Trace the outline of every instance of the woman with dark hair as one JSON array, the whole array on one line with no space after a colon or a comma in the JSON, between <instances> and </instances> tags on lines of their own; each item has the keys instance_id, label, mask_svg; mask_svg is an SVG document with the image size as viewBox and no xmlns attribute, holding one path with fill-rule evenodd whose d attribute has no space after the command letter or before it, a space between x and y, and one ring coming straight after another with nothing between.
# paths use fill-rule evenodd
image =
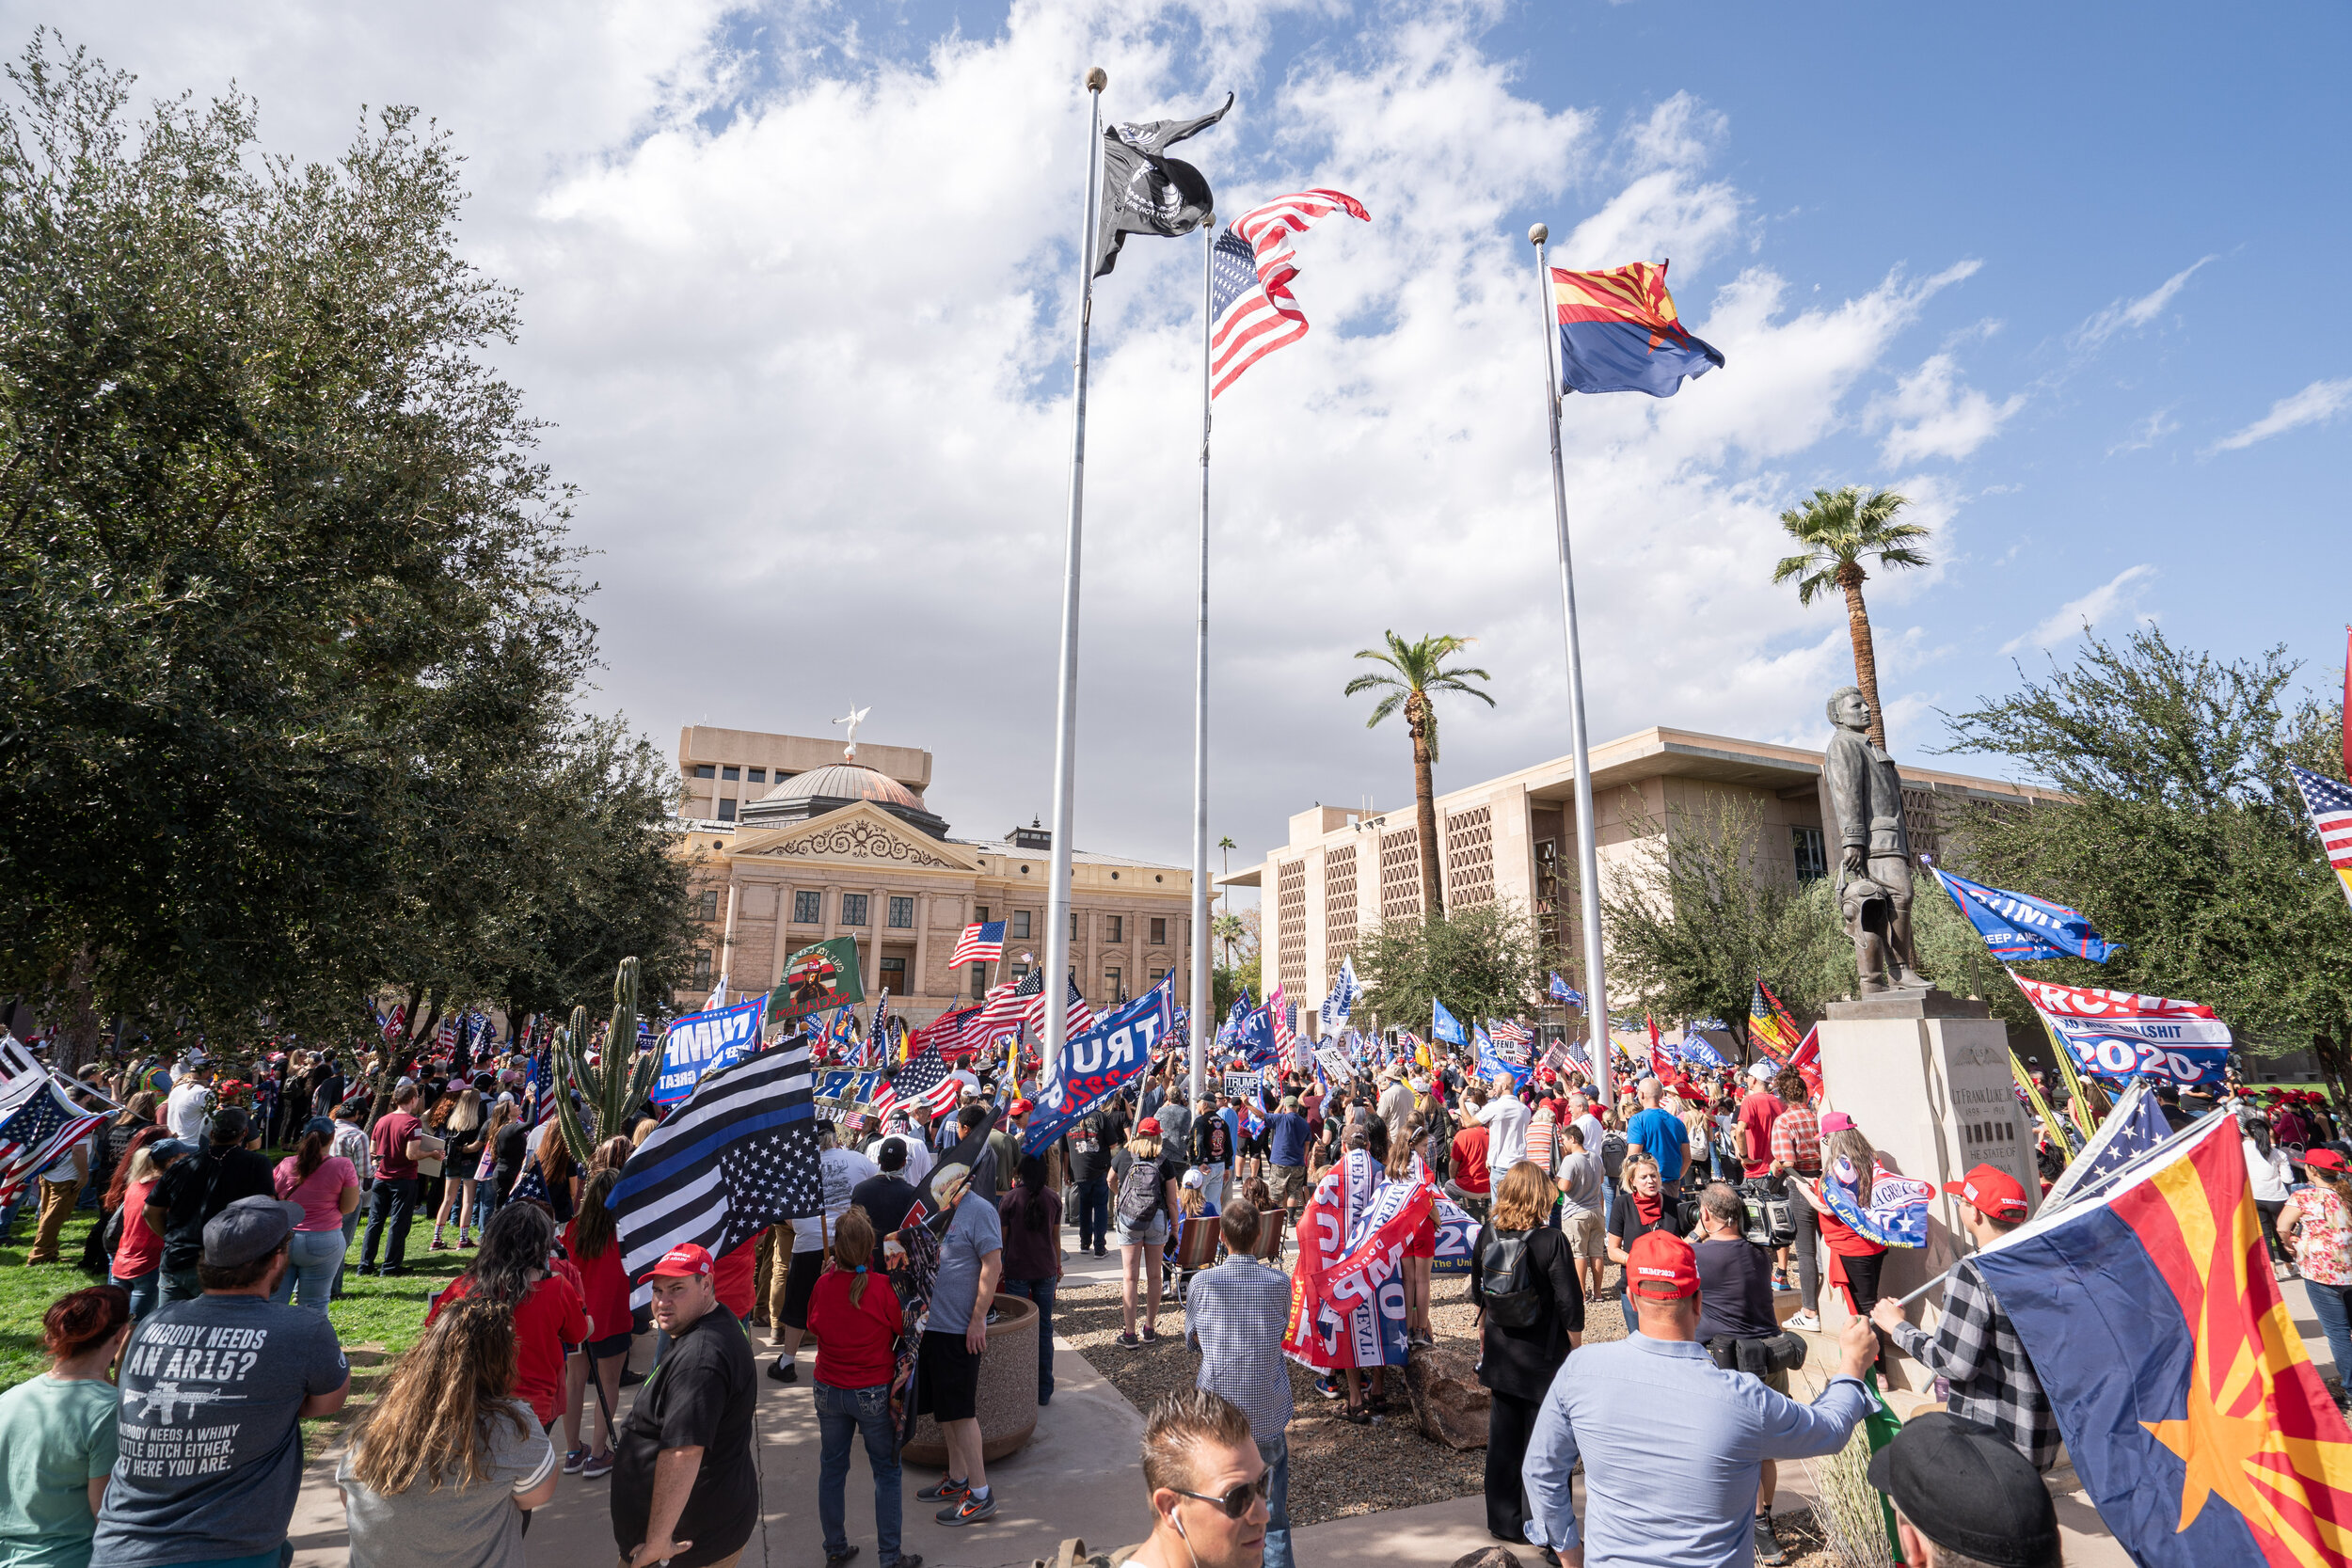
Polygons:
<instances>
[{"instance_id":1,"label":"woman with dark hair","mask_svg":"<svg viewBox=\"0 0 2352 1568\"><path fill-rule=\"evenodd\" d=\"M515 1178L512 1164L501 1164L500 1146L511 1128L514 1132L514 1147L518 1156L524 1132L518 1124L519 1112L514 1102L502 1098L493 1104L482 1136L474 1169L474 1208L479 1227L485 1230Z\"/></svg>"},{"instance_id":2,"label":"woman with dark hair","mask_svg":"<svg viewBox=\"0 0 2352 1568\"><path fill-rule=\"evenodd\" d=\"M42 1318L42 1340L52 1363L46 1373L0 1393L0 1562L53 1568L87 1568L98 1510L117 1457L119 1395L108 1371L131 1329L129 1294L109 1284L71 1292L53 1302Z\"/></svg>"},{"instance_id":3,"label":"woman with dark hair","mask_svg":"<svg viewBox=\"0 0 2352 1568\"><path fill-rule=\"evenodd\" d=\"M272 1298L280 1305L294 1304L298 1287L301 1306L326 1313L348 1243L344 1219L358 1211L359 1196L358 1176L347 1159L330 1152L336 1133L334 1122L326 1116L309 1118L296 1149L278 1163L272 1176L277 1197L299 1204L305 1212L290 1240L288 1265Z\"/></svg>"},{"instance_id":4,"label":"woman with dark hair","mask_svg":"<svg viewBox=\"0 0 2352 1568\"><path fill-rule=\"evenodd\" d=\"M1485 1478L1487 1526L1492 1534L1513 1541L1524 1540L1528 1513L1521 1481L1522 1465L1539 1407L1563 1362L1580 1342L1584 1323L1584 1303L1571 1244L1564 1234L1548 1223L1558 1195L1552 1179L1539 1164L1523 1161L1508 1168L1496 1187L1490 1224L1482 1228L1472 1251L1470 1296L1477 1310L1481 1338L1477 1378L1491 1391Z\"/></svg>"},{"instance_id":5,"label":"woman with dark hair","mask_svg":"<svg viewBox=\"0 0 2352 1568\"><path fill-rule=\"evenodd\" d=\"M902 1486L897 1431L889 1397L903 1324L900 1304L891 1286L875 1278L869 1267L878 1238L865 1208L852 1204L833 1230L833 1265L812 1291L807 1325L818 1343L813 1391L820 1433L819 1516L828 1568L838 1568L857 1552L848 1540L845 1492L852 1436L862 1434L872 1478L880 1568L920 1568L921 1555L901 1553Z\"/></svg>"},{"instance_id":6,"label":"woman with dark hair","mask_svg":"<svg viewBox=\"0 0 2352 1568\"><path fill-rule=\"evenodd\" d=\"M116 1206L120 1216L118 1242L108 1264L109 1283L126 1291L134 1323L159 1305L164 1235L149 1207L150 1196L187 1146L164 1136L162 1128L147 1129L155 1135L135 1141L117 1177L121 1185Z\"/></svg>"},{"instance_id":7,"label":"woman with dark hair","mask_svg":"<svg viewBox=\"0 0 2352 1568\"><path fill-rule=\"evenodd\" d=\"M392 1368L384 1392L373 1409L361 1417L335 1474L345 1506L352 1568L403 1568L426 1557L472 1568L524 1568L523 1528L532 1510L551 1500L560 1479L553 1449L529 1404L514 1395L518 1363L516 1315L487 1296L461 1301L437 1319Z\"/></svg>"},{"instance_id":8,"label":"woman with dark hair","mask_svg":"<svg viewBox=\"0 0 2352 1568\"><path fill-rule=\"evenodd\" d=\"M565 1364L571 1350L589 1338L592 1331L570 1265L551 1259L557 1237L553 1221L542 1207L526 1201L502 1209L484 1234L478 1251L465 1271L430 1303L428 1327L442 1310L459 1300L477 1294L502 1304L513 1312L517 1340L515 1394L529 1402L543 1430L550 1428L562 1413L566 1389Z\"/></svg>"},{"instance_id":9,"label":"woman with dark hair","mask_svg":"<svg viewBox=\"0 0 2352 1568\"><path fill-rule=\"evenodd\" d=\"M1059 1238L1063 1211L1062 1196L1048 1184L1045 1161L1031 1153L1019 1161L1017 1183L998 1202L1003 1242L1003 1291L1031 1299L1038 1310L1038 1403L1048 1404L1055 1389L1051 1328L1057 1283L1063 1272Z\"/></svg>"},{"instance_id":10,"label":"woman with dark hair","mask_svg":"<svg viewBox=\"0 0 2352 1568\"><path fill-rule=\"evenodd\" d=\"M588 1181L581 1208L564 1233L564 1248L580 1273L586 1312L595 1324L595 1338L585 1342L567 1381L566 1430L578 1420L576 1400L571 1399L571 1385L593 1378L597 1388L598 1443L576 1468L588 1479L601 1478L614 1467L612 1434L621 1377L630 1351L632 1321L629 1282L624 1268L614 1218L606 1203L621 1174L616 1166L601 1165Z\"/></svg>"}]
</instances>

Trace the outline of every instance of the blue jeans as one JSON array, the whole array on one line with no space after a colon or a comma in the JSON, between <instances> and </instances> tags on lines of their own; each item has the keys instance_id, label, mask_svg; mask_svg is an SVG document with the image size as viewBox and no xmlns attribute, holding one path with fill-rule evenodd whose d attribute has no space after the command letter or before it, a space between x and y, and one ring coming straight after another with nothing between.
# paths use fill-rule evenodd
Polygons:
<instances>
[{"instance_id":1,"label":"blue jeans","mask_svg":"<svg viewBox=\"0 0 2352 1568\"><path fill-rule=\"evenodd\" d=\"M2303 1281L2306 1293L2330 1349L2340 1384L2352 1395L2352 1323L2348 1322L2347 1288L2331 1286L2307 1279Z\"/></svg>"},{"instance_id":2,"label":"blue jeans","mask_svg":"<svg viewBox=\"0 0 2352 1568\"><path fill-rule=\"evenodd\" d=\"M1039 1316L1037 1338L1039 1370L1038 1374L1039 1405L1049 1403L1054 1391L1052 1319L1054 1312L1057 1281L1049 1276L1033 1280L1005 1279L1002 1286L1006 1292L1031 1300L1037 1306Z\"/></svg>"},{"instance_id":3,"label":"blue jeans","mask_svg":"<svg viewBox=\"0 0 2352 1568\"><path fill-rule=\"evenodd\" d=\"M825 1553L831 1558L848 1551L845 1492L852 1433L862 1433L874 1485L874 1503L880 1568L890 1568L899 1560L902 1505L901 1471L886 1384L860 1389L843 1389L818 1383L813 1389L821 1439L818 1507Z\"/></svg>"},{"instance_id":4,"label":"blue jeans","mask_svg":"<svg viewBox=\"0 0 2352 1568\"><path fill-rule=\"evenodd\" d=\"M1286 1433L1255 1442L1261 1456L1272 1473L1268 1495L1269 1520L1263 1544L1263 1568L1294 1568L1290 1519L1287 1507L1288 1458Z\"/></svg>"},{"instance_id":5,"label":"blue jeans","mask_svg":"<svg viewBox=\"0 0 2352 1568\"><path fill-rule=\"evenodd\" d=\"M126 1291L130 1296L129 1312L131 1322L135 1323L153 1310L159 1303L161 1273L159 1268L151 1270L142 1275L126 1278L110 1275L109 1283Z\"/></svg>"},{"instance_id":6,"label":"blue jeans","mask_svg":"<svg viewBox=\"0 0 2352 1568\"><path fill-rule=\"evenodd\" d=\"M299 1288L299 1306L326 1313L335 1280L344 1257L346 1241L342 1227L326 1231L294 1231L289 1240L289 1260L271 1299L281 1306L293 1303Z\"/></svg>"},{"instance_id":7,"label":"blue jeans","mask_svg":"<svg viewBox=\"0 0 2352 1568\"><path fill-rule=\"evenodd\" d=\"M378 1176L370 1193L369 1216L362 1242L359 1270L363 1275L376 1270L378 1247L389 1222L389 1245L385 1248L382 1268L395 1271L404 1269L405 1246L420 1195L420 1180L414 1177L394 1179Z\"/></svg>"},{"instance_id":8,"label":"blue jeans","mask_svg":"<svg viewBox=\"0 0 2352 1568\"><path fill-rule=\"evenodd\" d=\"M343 1217L342 1226L343 1248L337 1260L336 1270L330 1291L330 1298L343 1294L343 1277L350 1247L357 1235L362 1214L358 1207L353 1212Z\"/></svg>"},{"instance_id":9,"label":"blue jeans","mask_svg":"<svg viewBox=\"0 0 2352 1568\"><path fill-rule=\"evenodd\" d=\"M1081 1250L1090 1251L1105 1246L1109 1222L1109 1196L1107 1180L1102 1178L1074 1181L1073 1192L1077 1212L1076 1217Z\"/></svg>"}]
</instances>

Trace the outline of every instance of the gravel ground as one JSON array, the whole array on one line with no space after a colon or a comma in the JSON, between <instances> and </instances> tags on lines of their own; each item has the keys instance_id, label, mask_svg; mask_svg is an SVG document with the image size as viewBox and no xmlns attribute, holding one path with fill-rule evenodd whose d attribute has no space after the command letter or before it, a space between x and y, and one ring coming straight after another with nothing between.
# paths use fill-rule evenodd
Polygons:
<instances>
[{"instance_id":1,"label":"gravel ground","mask_svg":"<svg viewBox=\"0 0 2352 1568\"><path fill-rule=\"evenodd\" d=\"M1307 1368L1289 1366L1295 1413L1289 1433L1292 1453L1290 1504L1294 1528L1480 1494L1484 1487L1484 1449L1456 1451L1421 1436L1398 1377L1389 1418L1361 1428L1341 1419L1342 1402L1322 1399ZM1158 1342L1128 1350L1116 1341L1122 1325L1118 1280L1089 1282L1066 1275L1057 1304L1055 1329L1137 1408L1146 1410L1160 1395L1193 1386L1200 1358L1184 1345L1182 1311L1163 1302ZM1439 1343L1475 1358L1477 1346L1467 1275L1435 1279L1431 1321ZM1779 1515L1778 1530L1792 1568L1837 1568L1806 1511ZM1614 1303L1588 1303L1586 1338L1593 1342L1622 1338L1627 1329ZM1538 1556L1521 1553L1524 1563L1540 1568Z\"/></svg>"}]
</instances>

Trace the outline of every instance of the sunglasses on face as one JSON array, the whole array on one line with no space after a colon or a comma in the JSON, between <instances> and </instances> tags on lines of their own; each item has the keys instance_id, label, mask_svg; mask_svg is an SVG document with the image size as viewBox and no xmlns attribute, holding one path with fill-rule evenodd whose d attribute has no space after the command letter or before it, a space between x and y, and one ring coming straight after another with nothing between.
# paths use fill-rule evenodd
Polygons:
<instances>
[{"instance_id":1,"label":"sunglasses on face","mask_svg":"<svg viewBox=\"0 0 2352 1568\"><path fill-rule=\"evenodd\" d=\"M1237 1483L1221 1495L1213 1495L1175 1488L1180 1496L1209 1502L1219 1507L1230 1519L1240 1520L1246 1516L1255 1503L1263 1502L1269 1496L1272 1473L1270 1465L1253 1481Z\"/></svg>"}]
</instances>

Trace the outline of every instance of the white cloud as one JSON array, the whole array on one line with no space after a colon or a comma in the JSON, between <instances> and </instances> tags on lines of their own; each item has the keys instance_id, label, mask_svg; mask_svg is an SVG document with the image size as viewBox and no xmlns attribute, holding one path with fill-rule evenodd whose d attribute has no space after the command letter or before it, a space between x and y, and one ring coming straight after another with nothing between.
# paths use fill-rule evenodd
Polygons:
<instances>
[{"instance_id":1,"label":"white cloud","mask_svg":"<svg viewBox=\"0 0 2352 1568\"><path fill-rule=\"evenodd\" d=\"M2299 391L2275 403L2266 415L2214 443L2207 452L2240 450L2270 437L2310 424L2328 422L2352 404L2352 378L2315 381Z\"/></svg>"},{"instance_id":2,"label":"white cloud","mask_svg":"<svg viewBox=\"0 0 2352 1568\"><path fill-rule=\"evenodd\" d=\"M1899 381L1894 393L1875 401L1867 416L1872 428L1883 423L1888 429L1880 451L1888 465L1900 465L1934 455L1956 460L1966 457L1997 434L2002 424L2026 404L2026 394L2019 393L1999 404L1962 382L1954 357L1937 353Z\"/></svg>"},{"instance_id":3,"label":"white cloud","mask_svg":"<svg viewBox=\"0 0 2352 1568\"><path fill-rule=\"evenodd\" d=\"M1263 7L1018 0L994 30L913 40L892 11L854 18L823 4L444 5L324 10L255 0L207 8L108 5L76 36L163 94L246 84L275 150L331 154L364 103L419 103L469 155L469 252L521 293L526 334L501 364L551 421L543 455L584 492L577 537L598 551L603 703L662 739L680 721L819 733L845 699L875 705L870 738L935 751L934 805L961 832L994 832L1048 807L1085 65L1107 69L1114 119L1199 111L1236 86L1235 114L1187 147L1230 209L1312 182L1358 194L1375 221L1328 220L1299 242L1307 340L1259 364L1219 402L1213 476L1216 818L1254 854L1304 800L1400 799L1409 787L1404 739L1339 695L1356 651L1388 628L1474 634L1502 706L1449 714L1441 788L1559 753L1566 733L1530 217L1551 223L1562 266L1671 256L1681 313L1729 362L1672 398L1570 398L1563 415L1592 723L1601 736L1661 721L1749 736L1806 728L1845 657L1843 626L1769 582L1793 480L1773 468L1864 419L1856 402L1931 297L1975 272L1973 261L1839 297L1750 256L1749 197L1708 164L1735 127L1679 95L1610 139L1591 108L1538 103L1515 64L1486 50L1486 9L1440 8L1365 24L1312 0L1295 18L1347 31L1294 57L1272 53ZM1181 858L1187 837L1200 242L1135 239L1096 293L1079 732L1080 842ZM1971 451L2010 414L1930 361L1889 402L1887 445L1906 461Z\"/></svg>"},{"instance_id":4,"label":"white cloud","mask_svg":"<svg viewBox=\"0 0 2352 1568\"><path fill-rule=\"evenodd\" d=\"M2169 404L2155 410L2133 428L2132 434L2125 439L2106 449L2106 455L2111 456L2123 452L2149 449L2179 429L2179 421L2171 417L2176 404Z\"/></svg>"},{"instance_id":5,"label":"white cloud","mask_svg":"<svg viewBox=\"0 0 2352 1568\"><path fill-rule=\"evenodd\" d=\"M2006 643L2001 651L2008 655L2029 647L2049 648L2121 615L2132 615L2144 623L2153 617L2137 613L2138 598L2157 570L2153 564L2143 563L2128 567L2106 583L2067 603L2027 633Z\"/></svg>"},{"instance_id":6,"label":"white cloud","mask_svg":"<svg viewBox=\"0 0 2352 1568\"><path fill-rule=\"evenodd\" d=\"M2071 337L2076 348L2095 348L2123 328L2142 328L2156 318L2199 270L2217 258L2209 254L2174 275L2148 293L2129 300L2118 300L2084 322Z\"/></svg>"}]
</instances>

